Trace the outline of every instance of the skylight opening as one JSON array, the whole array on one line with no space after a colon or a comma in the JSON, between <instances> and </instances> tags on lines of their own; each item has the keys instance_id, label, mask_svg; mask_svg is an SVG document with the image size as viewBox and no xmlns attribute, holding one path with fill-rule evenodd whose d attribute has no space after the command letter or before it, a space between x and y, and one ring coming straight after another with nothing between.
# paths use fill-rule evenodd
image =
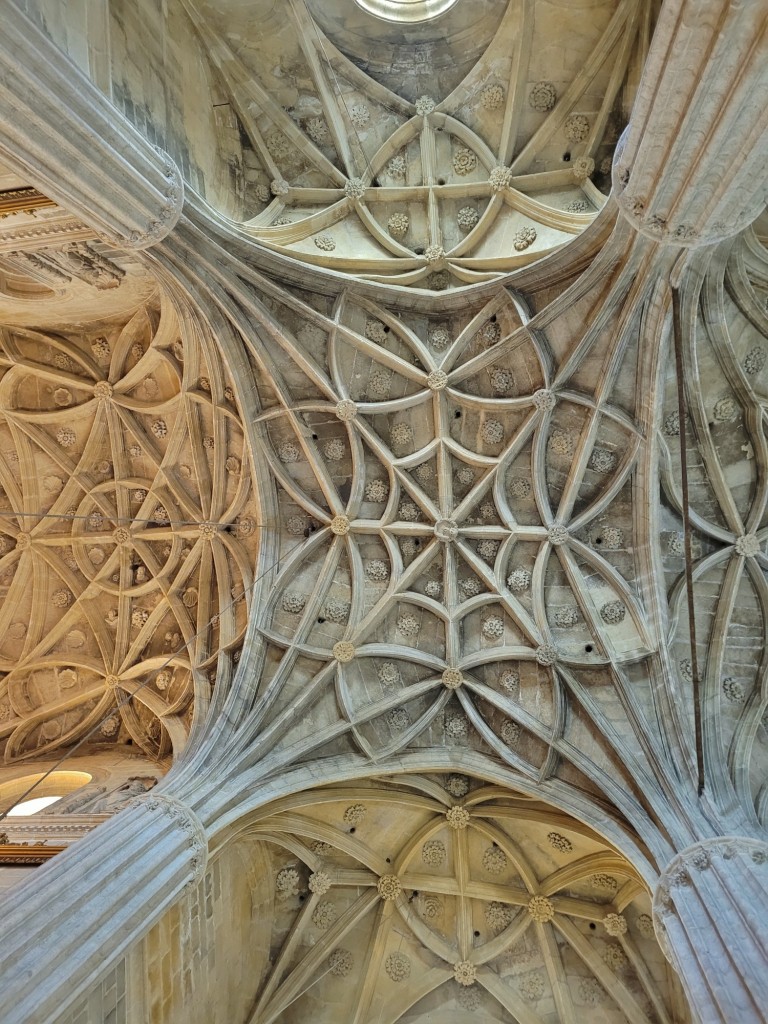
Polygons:
<instances>
[{"instance_id":1,"label":"skylight opening","mask_svg":"<svg viewBox=\"0 0 768 1024\"><path fill-rule=\"evenodd\" d=\"M417 23L431 20L440 16L454 6L459 0L355 0L359 7L377 17L394 22Z\"/></svg>"}]
</instances>

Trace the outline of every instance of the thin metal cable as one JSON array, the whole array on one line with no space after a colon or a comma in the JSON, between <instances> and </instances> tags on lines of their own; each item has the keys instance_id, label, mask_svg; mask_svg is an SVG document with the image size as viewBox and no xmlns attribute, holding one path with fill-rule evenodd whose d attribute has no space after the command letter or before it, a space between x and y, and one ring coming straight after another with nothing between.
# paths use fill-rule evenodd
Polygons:
<instances>
[{"instance_id":1,"label":"thin metal cable","mask_svg":"<svg viewBox=\"0 0 768 1024\"><path fill-rule=\"evenodd\" d=\"M213 523L209 524L204 520L167 520L131 518L101 514L112 523L124 525L139 525L150 524L163 527L212 525L224 529L229 529L230 524ZM25 513L14 510L0 510L0 519L22 518L47 519L59 519L68 521L83 520L89 521L92 514L82 515L66 513L38 512ZM261 524L254 524L254 529L263 529L276 525L272 523L265 523Z\"/></svg>"},{"instance_id":2,"label":"thin metal cable","mask_svg":"<svg viewBox=\"0 0 768 1024\"><path fill-rule=\"evenodd\" d=\"M690 515L688 466L687 458L685 377L680 296L677 288L672 287L672 314L679 424L681 482L684 534L685 573L690 646L691 650L691 667L698 796L702 796L705 783L701 697L701 684L698 666L695 613L695 603L692 570L692 527Z\"/></svg>"},{"instance_id":3,"label":"thin metal cable","mask_svg":"<svg viewBox=\"0 0 768 1024\"><path fill-rule=\"evenodd\" d=\"M98 722L49 769L5 810L0 812L0 823L6 818L11 810L26 799L44 780L57 770L98 730L109 720L119 713L120 709L131 701L140 691L153 682L157 675L162 671L212 624L216 619L239 603L246 594L245 587L241 593L209 620L187 641L176 650L170 653L164 662L148 676L146 680L107 714ZM258 582L278 565L281 560L294 552L301 545L302 541L298 542L281 555L275 563L254 579L250 589L253 590Z\"/></svg>"}]
</instances>

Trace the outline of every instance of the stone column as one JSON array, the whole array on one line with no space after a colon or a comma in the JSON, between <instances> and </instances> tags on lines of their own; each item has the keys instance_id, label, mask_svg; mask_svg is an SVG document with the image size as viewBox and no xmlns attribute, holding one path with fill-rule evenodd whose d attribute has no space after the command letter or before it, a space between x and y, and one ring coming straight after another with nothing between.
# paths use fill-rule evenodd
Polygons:
<instances>
[{"instance_id":1,"label":"stone column","mask_svg":"<svg viewBox=\"0 0 768 1024\"><path fill-rule=\"evenodd\" d=\"M179 216L183 201L183 182L177 166L165 152L149 143L89 80L11 0L3 2L0 47L0 158L38 189L77 216L113 246L142 249L160 240L171 230Z\"/></svg>"},{"instance_id":2,"label":"stone column","mask_svg":"<svg viewBox=\"0 0 768 1024\"><path fill-rule=\"evenodd\" d=\"M155 923L188 885L197 884L205 871L207 852L206 832L196 815L181 802L161 794L137 799L131 806L52 860L11 891L2 902L3 941L0 947L0 976L7 981L2 1013L3 1024L25 1024L55 1019L96 983L102 973Z\"/></svg>"},{"instance_id":3,"label":"stone column","mask_svg":"<svg viewBox=\"0 0 768 1024\"><path fill-rule=\"evenodd\" d=\"M757 0L665 0L651 45L629 125L614 155L613 185L622 213L638 231L658 241L693 247L717 242L744 229L757 217L768 201L768 176L765 157L768 140L768 7Z\"/></svg>"},{"instance_id":4,"label":"stone column","mask_svg":"<svg viewBox=\"0 0 768 1024\"><path fill-rule=\"evenodd\" d=\"M768 1010L768 843L737 837L721 837L696 843L677 855L663 873L655 893L653 907L655 929L662 948L679 975L696 1020L706 1024L764 1024Z\"/></svg>"}]
</instances>

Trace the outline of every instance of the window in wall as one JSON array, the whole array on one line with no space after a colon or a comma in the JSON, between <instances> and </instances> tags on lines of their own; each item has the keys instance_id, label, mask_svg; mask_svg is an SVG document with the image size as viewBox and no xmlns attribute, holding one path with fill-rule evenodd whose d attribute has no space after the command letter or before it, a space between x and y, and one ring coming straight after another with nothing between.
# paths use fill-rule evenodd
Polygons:
<instances>
[{"instance_id":1,"label":"window in wall","mask_svg":"<svg viewBox=\"0 0 768 1024\"><path fill-rule=\"evenodd\" d=\"M56 802L62 798L62 794L29 799L20 803L11 809L8 813L7 817L24 816L32 815Z\"/></svg>"}]
</instances>

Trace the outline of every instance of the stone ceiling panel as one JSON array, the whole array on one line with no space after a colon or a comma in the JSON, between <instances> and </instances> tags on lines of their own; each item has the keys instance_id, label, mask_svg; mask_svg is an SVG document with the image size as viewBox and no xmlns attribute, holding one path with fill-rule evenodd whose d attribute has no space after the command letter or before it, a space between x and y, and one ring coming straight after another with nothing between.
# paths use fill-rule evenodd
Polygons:
<instances>
[{"instance_id":1,"label":"stone ceiling panel","mask_svg":"<svg viewBox=\"0 0 768 1024\"><path fill-rule=\"evenodd\" d=\"M563 245L588 224L605 201L601 188L609 184L611 155L630 106L635 73L647 43L651 9L635 0L591 4L587 19L581 7L518 3L457 6L442 18L419 26L402 54L386 40L388 25L346 0L335 10L316 12L302 0L289 3L286 18L265 4L258 38L243 24L244 10L228 5L192 4L185 5L229 91L231 103L253 150L251 182L260 212L247 223L252 236L276 252L347 275L438 291L493 278ZM354 51L354 40L367 31L365 59ZM457 47L466 55L470 40L478 52L469 62L456 59Z\"/></svg>"},{"instance_id":2,"label":"stone ceiling panel","mask_svg":"<svg viewBox=\"0 0 768 1024\"><path fill-rule=\"evenodd\" d=\"M654 937L648 893L629 865L581 825L542 806L455 773L449 776L396 778L385 790L373 784L317 791L295 797L249 828L248 835L269 841L274 904L271 944L272 969L263 981L249 1020L261 1024L313 1020L408 1022L483 1020L540 1024L568 1020L586 1012L604 1024L687 1019L675 984Z\"/></svg>"},{"instance_id":3,"label":"stone ceiling panel","mask_svg":"<svg viewBox=\"0 0 768 1024\"><path fill-rule=\"evenodd\" d=\"M251 511L251 475L234 389L214 347L197 329L181 322L173 302L143 281L147 299L129 313L81 324L46 321L46 302L38 304L38 326L6 326L0 335L0 528L2 605L0 609L0 732L7 761L45 755L89 735L94 742L132 742L159 760L179 753L186 743L196 705L204 716L216 680L228 679L246 625L257 535ZM119 283L118 292L135 297L136 288Z\"/></svg>"}]
</instances>

